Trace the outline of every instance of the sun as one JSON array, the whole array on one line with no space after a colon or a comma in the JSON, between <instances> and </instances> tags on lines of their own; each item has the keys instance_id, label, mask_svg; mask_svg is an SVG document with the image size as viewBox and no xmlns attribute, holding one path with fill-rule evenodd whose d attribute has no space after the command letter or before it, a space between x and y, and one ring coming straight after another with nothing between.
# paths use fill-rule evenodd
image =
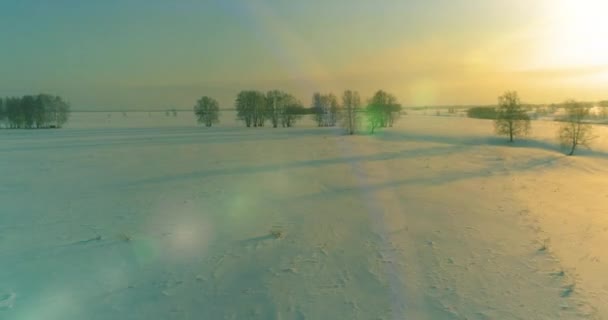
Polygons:
<instances>
[{"instance_id":1,"label":"sun","mask_svg":"<svg viewBox=\"0 0 608 320\"><path fill-rule=\"evenodd\" d=\"M560 0L552 3L552 14L548 38L548 47L551 51L549 59L553 64L565 67L575 67L604 66L608 65L608 20L605 15L608 11L608 0Z\"/></svg>"}]
</instances>

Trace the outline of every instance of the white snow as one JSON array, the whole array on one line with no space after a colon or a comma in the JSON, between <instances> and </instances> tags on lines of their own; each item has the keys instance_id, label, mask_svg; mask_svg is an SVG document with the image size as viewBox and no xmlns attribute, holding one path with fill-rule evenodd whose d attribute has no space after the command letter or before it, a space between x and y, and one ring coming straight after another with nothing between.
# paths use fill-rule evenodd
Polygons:
<instances>
[{"instance_id":1,"label":"white snow","mask_svg":"<svg viewBox=\"0 0 608 320\"><path fill-rule=\"evenodd\" d=\"M158 113L74 113L67 128L59 130L0 130L0 319L438 319L608 319L608 158L608 128L597 126L594 148L566 158L556 144L555 122L533 121L533 135L512 145L492 133L492 122L458 117L436 117L413 113L400 119L398 126L373 135L344 136L338 128L316 128L308 119L292 129L241 128L230 111L222 114L222 125L210 129L196 126L192 113L183 111L176 117Z\"/></svg>"}]
</instances>

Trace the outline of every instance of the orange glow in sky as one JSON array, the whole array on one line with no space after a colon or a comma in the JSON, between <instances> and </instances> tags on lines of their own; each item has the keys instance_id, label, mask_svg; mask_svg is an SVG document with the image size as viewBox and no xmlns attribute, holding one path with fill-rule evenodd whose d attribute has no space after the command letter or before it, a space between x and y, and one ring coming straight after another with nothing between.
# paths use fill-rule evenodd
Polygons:
<instances>
[{"instance_id":1,"label":"orange glow in sky","mask_svg":"<svg viewBox=\"0 0 608 320\"><path fill-rule=\"evenodd\" d=\"M202 95L216 96L223 108L232 107L236 93L243 89L291 91L307 105L314 91L339 93L346 89L358 90L364 98L380 88L394 93L404 105L486 104L495 102L498 95L507 90L517 90L525 101L533 103L558 102L568 98L587 100L608 99L608 2L603 0L494 0L480 1L460 0L412 1L390 0L375 3L365 0L288 2L276 0L265 0L240 2L139 0L86 2L71 0L52 2L6 0L1 2L0 40L9 50L0 50L0 96L45 92L62 95L77 109L162 109L168 107L188 108Z\"/></svg>"}]
</instances>

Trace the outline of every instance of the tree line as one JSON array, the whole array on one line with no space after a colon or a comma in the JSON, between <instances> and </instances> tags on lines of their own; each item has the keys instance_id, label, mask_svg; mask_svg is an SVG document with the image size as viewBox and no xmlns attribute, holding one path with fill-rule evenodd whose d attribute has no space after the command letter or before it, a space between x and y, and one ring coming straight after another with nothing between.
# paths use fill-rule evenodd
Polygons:
<instances>
[{"instance_id":1,"label":"tree line","mask_svg":"<svg viewBox=\"0 0 608 320\"><path fill-rule=\"evenodd\" d=\"M353 134L360 129L360 116L365 115L368 130L373 134L377 128L391 127L398 118L402 108L395 96L382 90L378 91L363 105L358 91L347 90L343 92L341 99L332 93L326 93L314 92L311 105L308 109L292 94L278 90L272 90L265 93L260 91L252 90L243 90L236 95L235 106L237 113L237 120L241 120L246 127L263 127L269 124L274 128L281 127L287 128L292 127L305 115L311 114L318 127L332 127L340 125L344 127L348 134ZM194 110L198 122L208 127L219 123L219 103L213 98L204 96L195 103Z\"/></svg>"},{"instance_id":2,"label":"tree line","mask_svg":"<svg viewBox=\"0 0 608 320\"><path fill-rule=\"evenodd\" d=\"M272 90L265 93L259 91L249 90L238 92L235 102L235 106L237 111L237 119L243 121L247 127L264 127L269 121L273 128L282 127L293 127L298 120L307 112L301 102L291 94L278 90Z\"/></svg>"},{"instance_id":3,"label":"tree line","mask_svg":"<svg viewBox=\"0 0 608 320\"><path fill-rule=\"evenodd\" d=\"M25 95L22 97L12 97L0 98L0 126L5 128L16 129L49 128L60 128L69 120L70 105L60 97L47 94L40 94L36 95Z\"/></svg>"}]
</instances>

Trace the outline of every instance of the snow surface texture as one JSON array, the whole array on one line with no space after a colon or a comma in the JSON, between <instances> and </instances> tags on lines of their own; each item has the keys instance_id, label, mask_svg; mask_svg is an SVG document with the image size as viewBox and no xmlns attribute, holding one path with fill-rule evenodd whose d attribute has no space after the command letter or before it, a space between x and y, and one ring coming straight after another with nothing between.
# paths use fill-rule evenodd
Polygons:
<instances>
[{"instance_id":1,"label":"snow surface texture","mask_svg":"<svg viewBox=\"0 0 608 320\"><path fill-rule=\"evenodd\" d=\"M608 319L608 129L599 126L593 150L581 150L580 156L565 157L555 142L555 122L534 121L532 136L511 145L493 134L492 122L465 118L407 115L393 128L374 135L345 136L337 128L317 128L308 120L291 129L248 129L238 126L232 113L223 113L221 126L209 129L196 126L191 112L180 112L177 117L146 113L74 113L68 128L57 130L0 130L0 320L100 319Z\"/></svg>"}]
</instances>

